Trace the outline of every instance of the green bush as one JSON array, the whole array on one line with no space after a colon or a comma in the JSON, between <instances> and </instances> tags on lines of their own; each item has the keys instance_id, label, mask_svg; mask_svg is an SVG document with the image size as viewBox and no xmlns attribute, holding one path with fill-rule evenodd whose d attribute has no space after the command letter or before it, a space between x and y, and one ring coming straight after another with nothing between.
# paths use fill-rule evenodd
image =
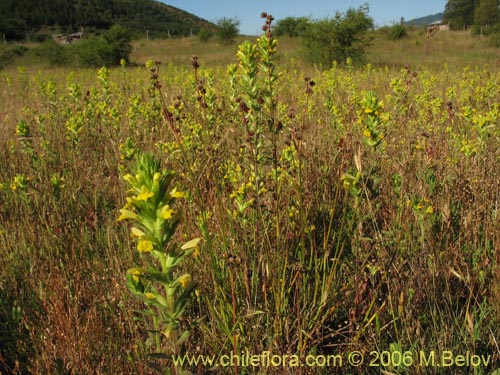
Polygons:
<instances>
[{"instance_id":1,"label":"green bush","mask_svg":"<svg viewBox=\"0 0 500 375\"><path fill-rule=\"evenodd\" d=\"M344 15L338 12L334 18L327 18L310 22L302 37L306 55L312 62L327 67L331 66L334 61L343 64L349 59L356 63L360 63L364 61L364 48L369 44L368 31L373 28L373 21L368 15L368 8L365 6L356 10L351 8Z\"/></svg>"},{"instance_id":2,"label":"green bush","mask_svg":"<svg viewBox=\"0 0 500 375\"><path fill-rule=\"evenodd\" d=\"M309 17L286 17L286 18L279 20L276 24L273 29L275 36L281 36L298 37L303 35L307 28L310 21Z\"/></svg>"},{"instance_id":3,"label":"green bush","mask_svg":"<svg viewBox=\"0 0 500 375\"><path fill-rule=\"evenodd\" d=\"M239 33L239 29L240 21L236 19L232 18L223 18L217 21L218 31L217 29L216 35L218 39L221 44L229 44L233 42L235 37L237 37Z\"/></svg>"},{"instance_id":4,"label":"green bush","mask_svg":"<svg viewBox=\"0 0 500 375\"><path fill-rule=\"evenodd\" d=\"M201 29L199 33L197 35L200 41L206 43L204 42L208 42L213 36L213 32L207 29Z\"/></svg>"},{"instance_id":5,"label":"green bush","mask_svg":"<svg viewBox=\"0 0 500 375\"><path fill-rule=\"evenodd\" d=\"M17 45L16 46L4 48L0 48L0 69L2 69L10 63L13 59L17 57L22 56L29 50L26 46Z\"/></svg>"},{"instance_id":6,"label":"green bush","mask_svg":"<svg viewBox=\"0 0 500 375\"><path fill-rule=\"evenodd\" d=\"M83 67L97 67L118 65L123 58L127 62L132 48L130 43L131 39L130 33L123 27L115 25L108 31L97 37L93 36L67 47L67 55L70 61L75 65Z\"/></svg>"},{"instance_id":7,"label":"green bush","mask_svg":"<svg viewBox=\"0 0 500 375\"><path fill-rule=\"evenodd\" d=\"M406 28L405 26L400 24L396 24L390 28L389 35L390 39L394 41L402 39L408 37L408 33Z\"/></svg>"},{"instance_id":8,"label":"green bush","mask_svg":"<svg viewBox=\"0 0 500 375\"><path fill-rule=\"evenodd\" d=\"M35 49L33 50L33 54L39 58L46 61L51 65L57 65L57 66L66 64L68 61L66 54L65 48L63 46L59 45L54 41L52 39L48 39Z\"/></svg>"}]
</instances>

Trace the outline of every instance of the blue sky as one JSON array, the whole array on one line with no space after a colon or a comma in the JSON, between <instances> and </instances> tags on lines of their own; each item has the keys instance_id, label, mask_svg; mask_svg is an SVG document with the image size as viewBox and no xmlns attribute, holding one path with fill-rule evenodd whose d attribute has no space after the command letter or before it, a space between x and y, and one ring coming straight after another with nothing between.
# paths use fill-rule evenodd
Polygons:
<instances>
[{"instance_id":1,"label":"blue sky","mask_svg":"<svg viewBox=\"0 0 500 375\"><path fill-rule=\"evenodd\" d=\"M374 19L376 26L391 25L395 22L399 22L402 16L407 20L443 12L447 0L374 0L370 1L364 0L349 1L341 0L252 0L248 1L232 0L161 0L165 3L187 11L207 20L213 22L223 17L236 18L240 20L240 33L253 35L259 34L262 23L260 16L262 10L272 14L276 20L290 16L296 17L307 16L314 18L322 18L335 15L336 11L344 12L350 7L357 8L368 2L370 10L369 14Z\"/></svg>"}]
</instances>

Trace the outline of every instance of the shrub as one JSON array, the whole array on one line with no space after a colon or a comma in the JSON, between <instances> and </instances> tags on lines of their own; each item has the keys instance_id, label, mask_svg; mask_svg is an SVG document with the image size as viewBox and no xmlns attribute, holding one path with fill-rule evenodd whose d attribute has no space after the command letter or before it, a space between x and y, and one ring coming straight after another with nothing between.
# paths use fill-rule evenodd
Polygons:
<instances>
[{"instance_id":1,"label":"shrub","mask_svg":"<svg viewBox=\"0 0 500 375\"><path fill-rule=\"evenodd\" d=\"M369 40L367 36L367 31L373 27L373 21L368 15L368 7L362 7L356 10L351 8L343 16L339 11L333 19L327 18L315 21L310 23L303 36L303 40L306 54L312 62L328 67L335 61L342 64L349 58L356 63L361 63L364 59L364 48L369 44Z\"/></svg>"},{"instance_id":2,"label":"shrub","mask_svg":"<svg viewBox=\"0 0 500 375\"><path fill-rule=\"evenodd\" d=\"M131 47L130 42L131 38L128 30L120 26L115 25L109 30L98 37L92 36L82 41L68 47L68 54L76 65L87 67L96 67L118 65L123 58L127 62L131 51Z\"/></svg>"},{"instance_id":3,"label":"shrub","mask_svg":"<svg viewBox=\"0 0 500 375\"><path fill-rule=\"evenodd\" d=\"M197 35L200 41L206 43L204 42L208 42L213 36L213 32L207 29L202 29Z\"/></svg>"},{"instance_id":4,"label":"shrub","mask_svg":"<svg viewBox=\"0 0 500 375\"><path fill-rule=\"evenodd\" d=\"M239 32L240 21L234 18L223 18L217 21L218 31L217 29L216 35L218 39L221 44L229 44L233 42L235 37L238 36Z\"/></svg>"},{"instance_id":5,"label":"shrub","mask_svg":"<svg viewBox=\"0 0 500 375\"><path fill-rule=\"evenodd\" d=\"M48 61L52 65L65 65L68 61L65 51L66 52L63 46L59 45L51 39L47 40L35 49L34 50L34 55L42 59Z\"/></svg>"},{"instance_id":6,"label":"shrub","mask_svg":"<svg viewBox=\"0 0 500 375\"><path fill-rule=\"evenodd\" d=\"M29 50L26 46L17 45L16 46L8 48L4 48L0 49L0 69L4 68L7 65L12 61L15 57L22 56Z\"/></svg>"},{"instance_id":7,"label":"shrub","mask_svg":"<svg viewBox=\"0 0 500 375\"><path fill-rule=\"evenodd\" d=\"M292 17L286 17L286 18L279 20L276 24L274 28L274 34L277 36L281 36L298 37L303 35L308 26L310 19L306 17L298 17L300 18Z\"/></svg>"},{"instance_id":8,"label":"shrub","mask_svg":"<svg viewBox=\"0 0 500 375\"><path fill-rule=\"evenodd\" d=\"M396 24L390 28L389 36L391 40L395 41L398 40L408 37L408 33L406 28L405 26L400 24Z\"/></svg>"}]
</instances>

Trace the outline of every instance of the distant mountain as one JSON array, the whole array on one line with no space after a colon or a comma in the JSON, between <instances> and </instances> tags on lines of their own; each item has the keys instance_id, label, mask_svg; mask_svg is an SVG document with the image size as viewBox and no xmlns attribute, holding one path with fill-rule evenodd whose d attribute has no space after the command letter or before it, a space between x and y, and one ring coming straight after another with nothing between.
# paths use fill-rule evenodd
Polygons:
<instances>
[{"instance_id":1,"label":"distant mountain","mask_svg":"<svg viewBox=\"0 0 500 375\"><path fill-rule=\"evenodd\" d=\"M113 25L118 24L124 26L132 32L144 34L148 30L150 36L161 35L184 35L195 34L202 29L216 29L215 25L194 15L171 6L152 0L0 0L0 34L4 34L9 39L18 39L23 38L47 27L60 32L68 32L77 31L82 27L90 31L108 29Z\"/></svg>"},{"instance_id":2,"label":"distant mountain","mask_svg":"<svg viewBox=\"0 0 500 375\"><path fill-rule=\"evenodd\" d=\"M409 21L405 21L407 25L415 25L419 26L428 25L432 23L443 19L444 15L444 13L436 13L438 14L431 15L424 17L413 19Z\"/></svg>"}]
</instances>

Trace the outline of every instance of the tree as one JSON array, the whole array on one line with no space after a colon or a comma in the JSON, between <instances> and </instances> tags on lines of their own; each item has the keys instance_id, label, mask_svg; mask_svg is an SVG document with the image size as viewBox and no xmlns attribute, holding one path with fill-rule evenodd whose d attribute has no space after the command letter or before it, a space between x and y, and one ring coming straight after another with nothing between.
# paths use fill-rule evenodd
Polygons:
<instances>
[{"instance_id":1,"label":"tree","mask_svg":"<svg viewBox=\"0 0 500 375\"><path fill-rule=\"evenodd\" d=\"M227 44L232 43L235 37L239 35L239 31L240 21L234 18L226 18L226 17L217 21L218 31L217 29L216 35L219 40L221 44Z\"/></svg>"},{"instance_id":2,"label":"tree","mask_svg":"<svg viewBox=\"0 0 500 375\"><path fill-rule=\"evenodd\" d=\"M484 28L489 29L500 23L500 9L498 0L480 0L479 4L475 10L474 15L474 25L478 28L482 30Z\"/></svg>"},{"instance_id":3,"label":"tree","mask_svg":"<svg viewBox=\"0 0 500 375\"><path fill-rule=\"evenodd\" d=\"M444 21L448 23L451 29L460 29L474 24L474 12L476 7L479 3L479 0L448 0L445 7L444 17Z\"/></svg>"},{"instance_id":4,"label":"tree","mask_svg":"<svg viewBox=\"0 0 500 375\"><path fill-rule=\"evenodd\" d=\"M308 26L310 19L306 17L286 17L286 18L278 20L273 29L274 34L277 36L282 36L297 37L303 35Z\"/></svg>"},{"instance_id":5,"label":"tree","mask_svg":"<svg viewBox=\"0 0 500 375\"><path fill-rule=\"evenodd\" d=\"M363 62L364 58L364 49L369 43L367 32L373 28L373 21L368 15L368 7L364 6L356 10L351 8L344 15L338 11L333 19L328 18L311 22L307 28L303 36L303 40L307 55L312 62L320 64L324 66L330 66L335 61L341 64L345 63L349 57L353 62L358 63Z\"/></svg>"}]
</instances>

